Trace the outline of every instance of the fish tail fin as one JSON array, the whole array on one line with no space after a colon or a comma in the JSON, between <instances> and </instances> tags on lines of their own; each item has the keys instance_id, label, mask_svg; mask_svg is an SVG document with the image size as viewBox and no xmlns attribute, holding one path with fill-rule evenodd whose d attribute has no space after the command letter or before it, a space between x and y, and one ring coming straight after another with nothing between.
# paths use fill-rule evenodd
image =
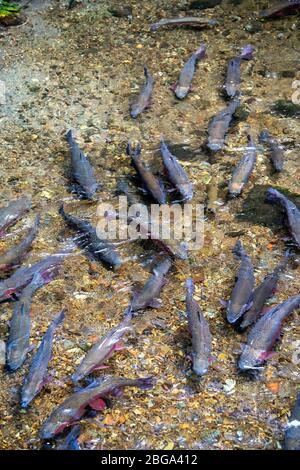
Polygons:
<instances>
[{"instance_id":1,"label":"fish tail fin","mask_svg":"<svg viewBox=\"0 0 300 470\"><path fill-rule=\"evenodd\" d=\"M127 308L124 313L124 316L126 321L130 321L132 318L133 314L132 309L132 305L130 304Z\"/></svg>"},{"instance_id":2,"label":"fish tail fin","mask_svg":"<svg viewBox=\"0 0 300 470\"><path fill-rule=\"evenodd\" d=\"M242 244L240 240L238 240L235 245L232 251L233 251L233 255L234 253L237 257L242 258L246 254Z\"/></svg>"},{"instance_id":3,"label":"fish tail fin","mask_svg":"<svg viewBox=\"0 0 300 470\"><path fill-rule=\"evenodd\" d=\"M270 203L278 201L281 201L285 199L285 198L280 192L275 189L271 188L269 188L266 192L266 202L270 202Z\"/></svg>"},{"instance_id":4,"label":"fish tail fin","mask_svg":"<svg viewBox=\"0 0 300 470\"><path fill-rule=\"evenodd\" d=\"M139 142L137 144L135 148L134 149L130 140L127 145L126 150L127 155L131 157L134 160L138 159L140 157L141 151L141 146Z\"/></svg>"},{"instance_id":5,"label":"fish tail fin","mask_svg":"<svg viewBox=\"0 0 300 470\"><path fill-rule=\"evenodd\" d=\"M163 134L161 134L160 139L160 143L161 147L166 148L167 148L167 146L165 142Z\"/></svg>"},{"instance_id":6,"label":"fish tail fin","mask_svg":"<svg viewBox=\"0 0 300 470\"><path fill-rule=\"evenodd\" d=\"M206 57L206 46L205 44L201 44L199 48L198 48L194 54L197 60L198 60L202 59Z\"/></svg>"},{"instance_id":7,"label":"fish tail fin","mask_svg":"<svg viewBox=\"0 0 300 470\"><path fill-rule=\"evenodd\" d=\"M186 279L186 287L189 293L192 294L194 293L195 289L194 282L193 284L193 280L190 276L190 278Z\"/></svg>"},{"instance_id":8,"label":"fish tail fin","mask_svg":"<svg viewBox=\"0 0 300 470\"><path fill-rule=\"evenodd\" d=\"M242 50L240 56L241 59L245 60L249 60L253 58L253 54L255 50L253 46L251 45L246 45Z\"/></svg>"},{"instance_id":9,"label":"fish tail fin","mask_svg":"<svg viewBox=\"0 0 300 470\"><path fill-rule=\"evenodd\" d=\"M150 377L142 378L137 379L136 384L136 386L144 390L152 388L154 385L154 377L152 376L148 376Z\"/></svg>"},{"instance_id":10,"label":"fish tail fin","mask_svg":"<svg viewBox=\"0 0 300 470\"><path fill-rule=\"evenodd\" d=\"M69 129L65 135L65 137L68 143L71 145L74 140L73 134L71 129Z\"/></svg>"}]
</instances>

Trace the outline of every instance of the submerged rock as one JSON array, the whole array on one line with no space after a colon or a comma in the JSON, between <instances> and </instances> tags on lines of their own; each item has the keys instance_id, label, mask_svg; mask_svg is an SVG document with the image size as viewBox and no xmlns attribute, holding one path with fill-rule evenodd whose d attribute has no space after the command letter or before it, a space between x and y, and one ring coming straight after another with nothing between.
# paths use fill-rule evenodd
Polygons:
<instances>
[{"instance_id":1,"label":"submerged rock","mask_svg":"<svg viewBox=\"0 0 300 470\"><path fill-rule=\"evenodd\" d=\"M218 5L222 3L222 0L195 0L191 2L191 3L188 7L188 9L197 9L201 10L211 8L213 8Z\"/></svg>"},{"instance_id":2,"label":"submerged rock","mask_svg":"<svg viewBox=\"0 0 300 470\"><path fill-rule=\"evenodd\" d=\"M296 104L289 100L279 100L275 102L275 103L272 107L272 111L273 111L277 114L283 117L289 117L293 118L296 117L300 117L300 105Z\"/></svg>"},{"instance_id":3,"label":"submerged rock","mask_svg":"<svg viewBox=\"0 0 300 470\"><path fill-rule=\"evenodd\" d=\"M271 205L265 202L267 189L271 188L271 185L256 185L248 194L243 204L241 211L236 214L236 218L239 220L248 221L252 223L269 227L273 229L279 229L284 226L284 211L277 205ZM277 186L273 187L284 194L300 208L300 195L291 192L285 188L281 188Z\"/></svg>"}]
</instances>

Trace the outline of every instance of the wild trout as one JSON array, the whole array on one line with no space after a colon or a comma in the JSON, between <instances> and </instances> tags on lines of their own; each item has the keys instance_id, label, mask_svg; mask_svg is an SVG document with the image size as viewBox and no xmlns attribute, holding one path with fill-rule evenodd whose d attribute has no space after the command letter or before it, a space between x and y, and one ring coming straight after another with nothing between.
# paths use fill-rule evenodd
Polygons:
<instances>
[{"instance_id":1,"label":"wild trout","mask_svg":"<svg viewBox=\"0 0 300 470\"><path fill-rule=\"evenodd\" d=\"M113 246L108 240L99 238L96 230L88 221L71 215L65 212L63 205L61 205L59 212L71 228L77 230L80 235L75 240L79 247L86 249L89 254L97 261L102 261L106 265L115 269L119 269L121 262L119 255Z\"/></svg>"},{"instance_id":2,"label":"wild trout","mask_svg":"<svg viewBox=\"0 0 300 470\"><path fill-rule=\"evenodd\" d=\"M267 190L266 197L266 201L270 203L276 202L280 203L285 210L287 218L289 230L295 241L298 247L300 247L300 211L294 203L276 189L271 188Z\"/></svg>"},{"instance_id":3,"label":"wild trout","mask_svg":"<svg viewBox=\"0 0 300 470\"><path fill-rule=\"evenodd\" d=\"M218 24L216 20L198 17L181 17L177 18L162 19L159 21L150 25L150 31L156 31L160 28L166 26L185 26L197 28L201 28L210 27L214 26Z\"/></svg>"},{"instance_id":4,"label":"wild trout","mask_svg":"<svg viewBox=\"0 0 300 470\"><path fill-rule=\"evenodd\" d=\"M1 255L0 256L0 272L1 270L5 271L10 269L14 266L19 265L21 261L24 257L30 248L33 242L37 235L39 227L40 221L40 216L38 215L35 220L33 226L29 229L28 234L21 242L10 249Z\"/></svg>"},{"instance_id":5,"label":"wild trout","mask_svg":"<svg viewBox=\"0 0 300 470\"><path fill-rule=\"evenodd\" d=\"M221 110L217 115L212 118L209 124L208 129L208 141L207 146L210 150L215 152L220 150L224 147L225 143L225 137L233 119L234 114L240 105L240 99L236 96L228 105L225 109Z\"/></svg>"},{"instance_id":6,"label":"wild trout","mask_svg":"<svg viewBox=\"0 0 300 470\"><path fill-rule=\"evenodd\" d=\"M39 273L42 277L45 284L49 283L57 275L58 271L69 251L65 249L65 251L45 257L44 259L26 267L21 267L18 269L9 277L0 282L0 302L11 298L16 294L19 294L25 286L31 282L35 274Z\"/></svg>"},{"instance_id":7,"label":"wild trout","mask_svg":"<svg viewBox=\"0 0 300 470\"><path fill-rule=\"evenodd\" d=\"M261 368L266 360L273 355L272 350L274 343L280 336L282 323L293 310L299 307L300 303L300 295L296 295L277 306L273 308L259 319L250 331L247 341L247 343L239 359L238 366L241 371L249 371Z\"/></svg>"},{"instance_id":8,"label":"wild trout","mask_svg":"<svg viewBox=\"0 0 300 470\"><path fill-rule=\"evenodd\" d=\"M150 73L147 67L145 65L144 69L144 73L146 81L140 92L140 93L136 101L131 105L131 109L130 114L132 118L137 118L139 114L140 114L146 109L150 106L153 89L154 82L154 78L153 77Z\"/></svg>"},{"instance_id":9,"label":"wild trout","mask_svg":"<svg viewBox=\"0 0 300 470\"><path fill-rule=\"evenodd\" d=\"M161 138L160 147L163 162L168 178L177 190L182 196L184 201L188 201L192 199L193 195L193 187L191 182L190 182L187 174L176 158L169 150L162 136Z\"/></svg>"},{"instance_id":10,"label":"wild trout","mask_svg":"<svg viewBox=\"0 0 300 470\"><path fill-rule=\"evenodd\" d=\"M161 307L161 302L159 299L159 295L162 288L166 282L165 276L168 272L171 267L171 261L168 257L162 261L153 269L153 273L146 283L141 291L133 296L131 303L131 309L133 313L137 311L148 307L157 308Z\"/></svg>"},{"instance_id":11,"label":"wild trout","mask_svg":"<svg viewBox=\"0 0 300 470\"><path fill-rule=\"evenodd\" d=\"M18 219L22 217L25 213L29 211L31 207L31 201L28 197L24 197L19 199L12 201L5 207L0 208L0 238L4 236L6 229L16 223Z\"/></svg>"},{"instance_id":12,"label":"wild trout","mask_svg":"<svg viewBox=\"0 0 300 470\"><path fill-rule=\"evenodd\" d=\"M244 329L256 321L259 317L262 311L266 301L272 296L277 286L280 276L284 270L286 266L288 259L288 253L284 259L274 270L271 274L267 275L263 281L256 288L253 292L252 301L253 302L251 308L245 313L239 326L240 329Z\"/></svg>"},{"instance_id":13,"label":"wild trout","mask_svg":"<svg viewBox=\"0 0 300 470\"><path fill-rule=\"evenodd\" d=\"M212 348L212 339L208 324L198 304L194 299L193 296L195 288L192 280L190 277L186 282L187 293L186 294L186 308L188 317L189 327L192 337L192 348L193 370L197 375L202 376L208 372L209 360Z\"/></svg>"},{"instance_id":14,"label":"wild trout","mask_svg":"<svg viewBox=\"0 0 300 470\"><path fill-rule=\"evenodd\" d=\"M275 172L281 172L283 169L284 160L284 156L283 147L279 145L275 138L271 136L267 130L263 130L260 134L259 138L260 142L265 144L269 147L270 151L270 158L273 168Z\"/></svg>"},{"instance_id":15,"label":"wild trout","mask_svg":"<svg viewBox=\"0 0 300 470\"><path fill-rule=\"evenodd\" d=\"M195 71L197 62L205 58L206 54L206 45L201 45L188 59L180 73L179 79L177 84L174 90L175 95L178 99L182 99L186 97L190 89L192 81Z\"/></svg>"},{"instance_id":16,"label":"wild trout","mask_svg":"<svg viewBox=\"0 0 300 470\"><path fill-rule=\"evenodd\" d=\"M52 346L55 330L64 320L65 314L64 310L62 310L57 317L53 320L49 326L37 351L33 357L28 374L25 378L22 388L21 395L21 407L26 408L29 404L41 390L47 381L47 374L48 364L51 358L52 352Z\"/></svg>"},{"instance_id":17,"label":"wild trout","mask_svg":"<svg viewBox=\"0 0 300 470\"><path fill-rule=\"evenodd\" d=\"M107 376L97 380L90 385L76 392L68 398L59 406L54 410L41 428L40 435L41 439L49 439L59 434L67 427L71 426L83 416L88 406L97 410L103 410L106 406L104 399L110 396L120 396L124 387L137 387L141 389L148 389L153 387L153 377L133 379L123 377Z\"/></svg>"},{"instance_id":18,"label":"wild trout","mask_svg":"<svg viewBox=\"0 0 300 470\"><path fill-rule=\"evenodd\" d=\"M10 331L6 349L7 356L6 361L7 367L10 371L14 371L21 367L24 362L29 349L30 329L30 312L32 297L36 290L44 285L44 281L40 273L36 273L33 278L33 279L29 285L25 287L19 300L15 305L10 323Z\"/></svg>"},{"instance_id":19,"label":"wild trout","mask_svg":"<svg viewBox=\"0 0 300 470\"><path fill-rule=\"evenodd\" d=\"M236 167L232 175L232 177L228 187L229 193L233 198L241 194L251 175L255 166L257 153L256 152L256 147L250 136L248 136L249 142L246 148L246 152Z\"/></svg>"},{"instance_id":20,"label":"wild trout","mask_svg":"<svg viewBox=\"0 0 300 470\"><path fill-rule=\"evenodd\" d=\"M96 180L94 175L94 171L88 159L79 147L73 136L72 130L69 130L66 135L66 138L71 150L71 175L74 183L71 188L81 197L87 199L93 199L97 190L99 189L99 185Z\"/></svg>"},{"instance_id":21,"label":"wild trout","mask_svg":"<svg viewBox=\"0 0 300 470\"><path fill-rule=\"evenodd\" d=\"M127 154L131 157L133 164L141 179L147 191L153 198L156 201L160 204L166 204L166 194L162 182L157 179L151 171L141 160L141 147L139 143L134 150L132 146L130 141L127 146Z\"/></svg>"},{"instance_id":22,"label":"wild trout","mask_svg":"<svg viewBox=\"0 0 300 470\"><path fill-rule=\"evenodd\" d=\"M231 59L228 64L227 69L226 78L225 82L224 87L227 97L232 98L237 95L238 95L240 91L241 75L240 67L243 60L248 60L252 59L254 50L253 46L248 45L243 48L240 55Z\"/></svg>"},{"instance_id":23,"label":"wild trout","mask_svg":"<svg viewBox=\"0 0 300 470\"><path fill-rule=\"evenodd\" d=\"M241 260L239 271L237 276L237 280L227 305L227 319L229 323L234 323L252 306L252 294L254 286L254 275L253 266L251 260L245 251L240 241L238 241L235 246L233 251Z\"/></svg>"},{"instance_id":24,"label":"wild trout","mask_svg":"<svg viewBox=\"0 0 300 470\"><path fill-rule=\"evenodd\" d=\"M122 349L121 342L122 337L126 334L133 331L133 328L131 324L131 312L129 311L123 321L115 327L111 329L108 333L96 342L94 344L82 360L81 362L72 376L72 379L75 383L96 369L102 368L103 364L112 356L115 351Z\"/></svg>"}]
</instances>

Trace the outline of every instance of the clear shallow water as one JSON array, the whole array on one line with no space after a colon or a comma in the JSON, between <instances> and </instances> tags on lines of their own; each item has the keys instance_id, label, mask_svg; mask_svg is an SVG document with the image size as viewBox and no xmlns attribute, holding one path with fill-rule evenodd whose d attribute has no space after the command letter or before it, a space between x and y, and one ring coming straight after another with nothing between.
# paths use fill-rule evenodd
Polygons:
<instances>
[{"instance_id":1,"label":"clear shallow water","mask_svg":"<svg viewBox=\"0 0 300 470\"><path fill-rule=\"evenodd\" d=\"M54 1L40 11L36 8L28 10L26 24L17 28L1 29L2 68L0 77L6 84L6 103L1 109L1 194L3 203L24 193L32 196L34 208L29 218L39 210L42 215L42 226L28 262L59 249L72 234L65 226L57 212L61 200L75 213L95 217L96 204L79 201L67 191L69 152L63 136L68 127L74 128L79 143L91 160L103 189L98 197L110 201L119 177L135 175L125 151L127 139L141 140L144 158L157 170L161 169L158 148L160 135L164 133L195 185L195 202L203 202L216 174L220 180L218 196L220 203L217 213L206 221L204 249L191 253L188 262L177 261L162 294L163 306L160 310L145 311L136 318L137 337L128 340L127 348L110 359L108 372L130 376L155 375L158 380L155 388L145 393L130 389L106 411L83 422L82 444L83 448L178 448L257 449L278 447L299 380L298 368L291 360L299 335L299 314L294 313L286 323L277 354L268 364L260 380L254 383L236 373L236 360L247 335L238 335L225 321L220 299L229 297L238 265L230 252L237 238L225 234L243 232L241 238L255 265L257 283L277 264L285 247L285 230L274 227L274 218L279 213L270 209L272 224L264 223L261 188L273 184L300 195L299 168L299 119L282 118L269 111L277 99L291 99L293 81L299 78L299 58L297 53L299 16L259 24L261 30L251 35L248 28L256 19L256 14L267 2L243 2L239 5L226 4L201 14L219 20L219 26L212 30L163 29L151 34L148 25L163 16L183 15L185 2L126 2L133 7L133 21L107 15L107 2L88 2L87 7L66 11L61 3ZM29 360L15 375L1 371L0 448L40 448L38 430L50 412L73 391L68 377L95 336L104 333L119 321L131 297L131 288L147 280L152 253L137 243L122 247L127 263L115 274L80 253L67 259L58 278L36 294L32 307L32 344L38 344L50 321L63 305L68 308L67 319L57 335L49 371L55 376L25 414L18 408L18 394ZM239 123L229 133L226 148L211 163L204 147L209 119L225 106L221 90L226 62L248 42L256 46L255 59L242 65L242 99L249 113L247 120ZM260 149L256 168L243 197L226 203L226 183L245 146L249 128L255 136L266 126L285 147L285 171L276 178L272 174L267 154ZM197 286L197 295L213 334L213 363L209 374L199 383L192 374L186 356L190 343L184 312L184 279L192 274ZM193 82L193 91L184 102L177 102L169 88L176 80L186 58L203 42L207 44L207 59L200 63ZM143 80L143 66L146 62L156 80L152 107L135 121L128 116L129 105ZM283 277L273 300L279 302L299 292L299 265L297 256ZM0 338L6 341L12 305L7 303L0 306ZM7 245L18 239L23 221L9 231L17 236L7 238ZM251 198L250 213L244 210Z\"/></svg>"}]
</instances>

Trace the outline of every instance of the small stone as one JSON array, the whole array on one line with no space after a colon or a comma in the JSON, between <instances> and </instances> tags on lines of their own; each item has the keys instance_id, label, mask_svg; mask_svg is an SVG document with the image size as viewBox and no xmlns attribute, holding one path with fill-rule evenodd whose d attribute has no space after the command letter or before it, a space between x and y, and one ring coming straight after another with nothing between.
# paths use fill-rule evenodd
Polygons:
<instances>
[{"instance_id":1,"label":"small stone","mask_svg":"<svg viewBox=\"0 0 300 470\"><path fill-rule=\"evenodd\" d=\"M228 394L230 394L234 393L234 390L236 385L236 381L232 379L226 379L225 384L223 387L224 391Z\"/></svg>"},{"instance_id":2,"label":"small stone","mask_svg":"<svg viewBox=\"0 0 300 470\"><path fill-rule=\"evenodd\" d=\"M262 27L260 22L256 21L252 21L254 22L249 23L245 26L245 30L251 34L254 34L258 32L262 31Z\"/></svg>"},{"instance_id":3,"label":"small stone","mask_svg":"<svg viewBox=\"0 0 300 470\"><path fill-rule=\"evenodd\" d=\"M75 346L74 342L73 342L69 340L65 340L63 343L63 347L68 350L69 349L75 348L73 347Z\"/></svg>"}]
</instances>

